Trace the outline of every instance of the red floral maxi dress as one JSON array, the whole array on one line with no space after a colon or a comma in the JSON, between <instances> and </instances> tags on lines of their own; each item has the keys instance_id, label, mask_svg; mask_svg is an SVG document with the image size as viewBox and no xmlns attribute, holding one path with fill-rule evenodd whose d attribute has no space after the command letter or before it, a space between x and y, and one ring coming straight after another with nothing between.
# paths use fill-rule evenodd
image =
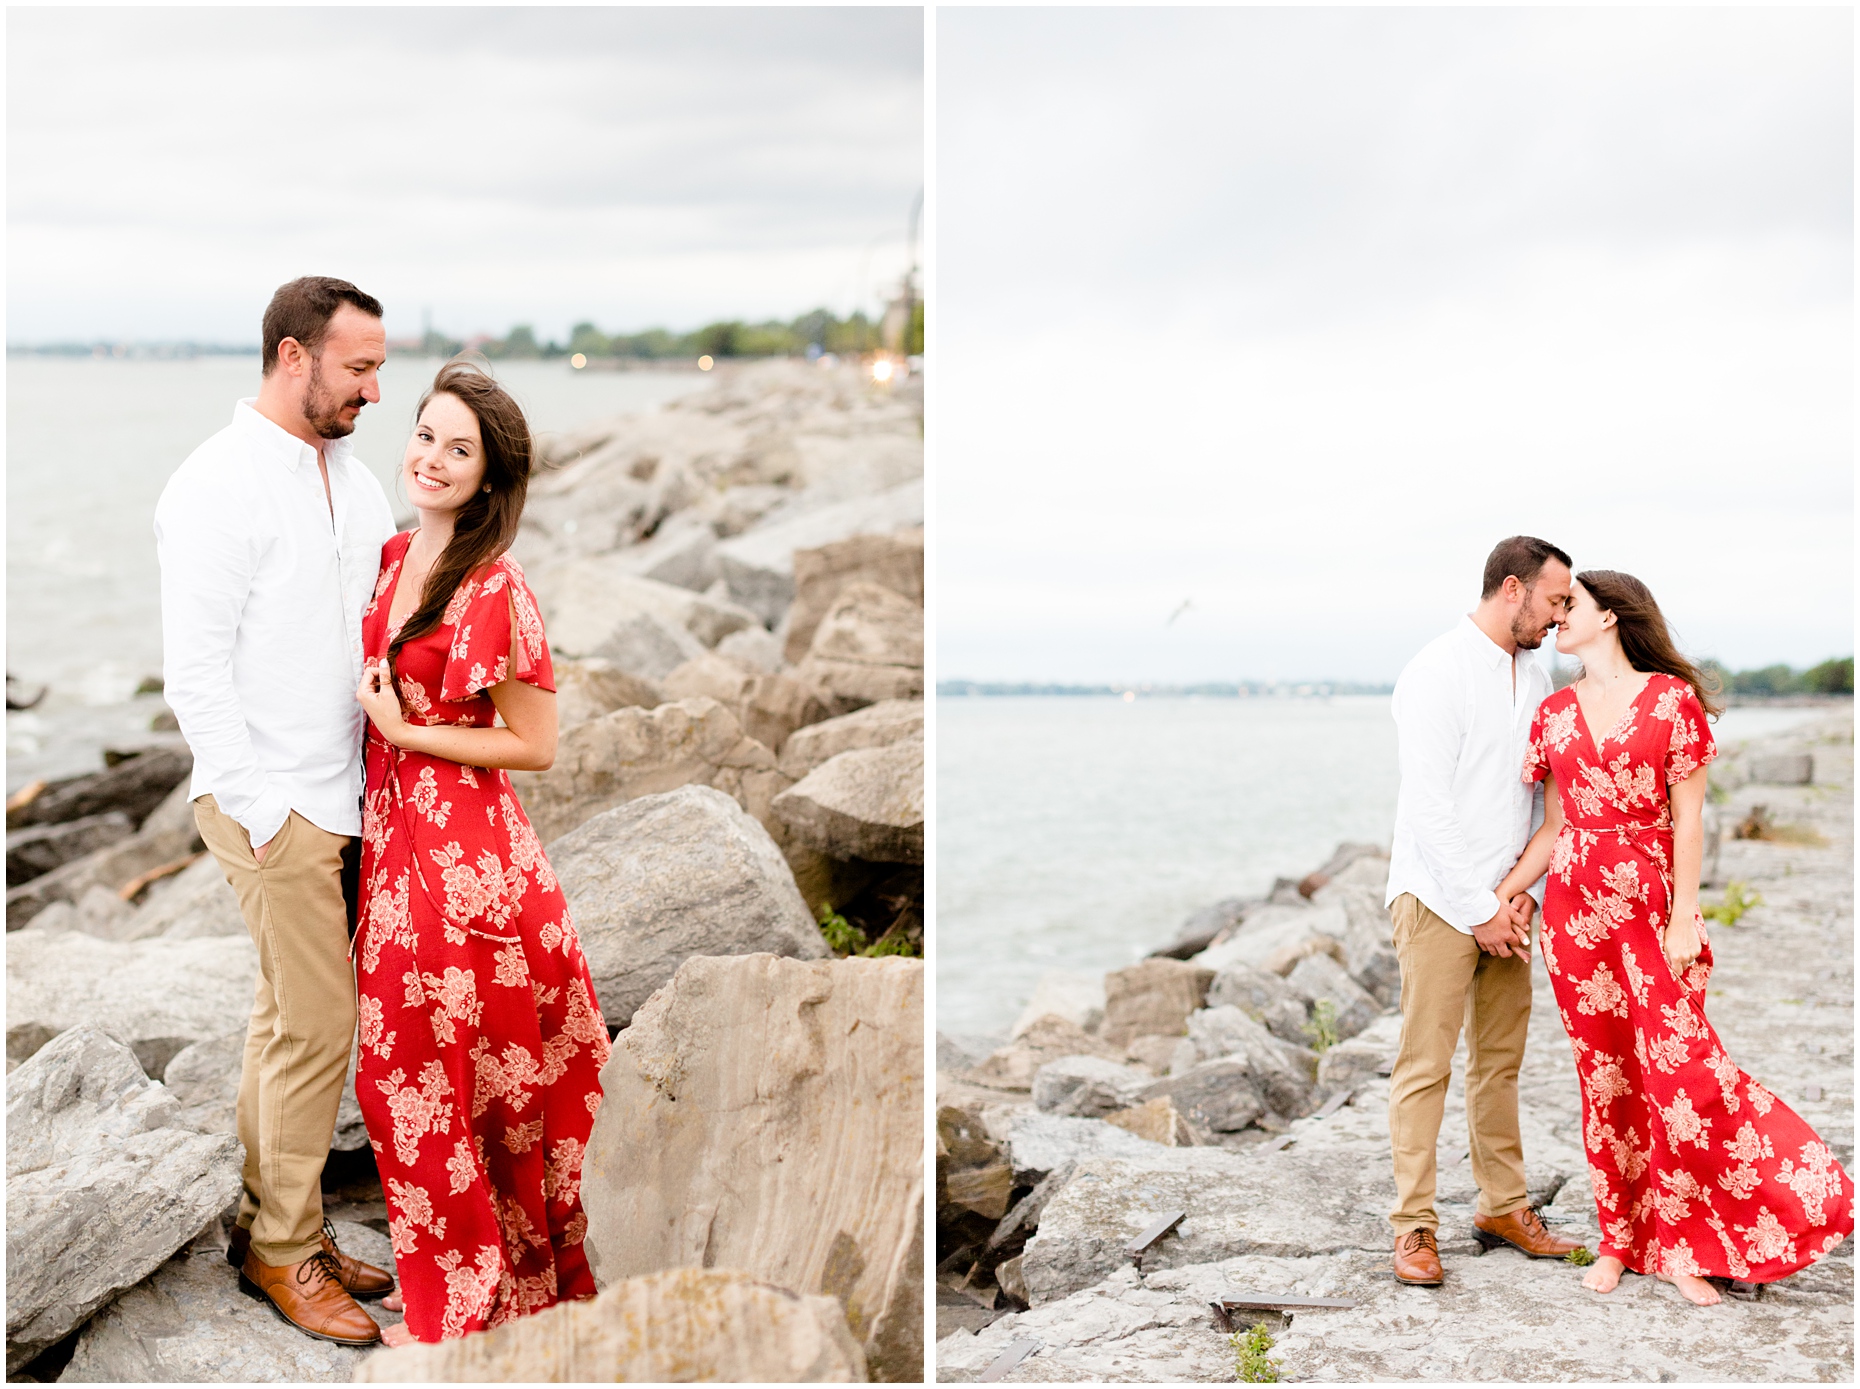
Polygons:
<instances>
[{"instance_id":1,"label":"red floral maxi dress","mask_svg":"<svg viewBox=\"0 0 1860 1389\"><path fill-rule=\"evenodd\" d=\"M450 1338L596 1291L581 1242L587 1225L579 1193L583 1153L602 1094L597 1078L610 1044L563 894L505 773L395 749L368 727L361 910L355 945L360 1045L356 1088L382 1178L409 1330L422 1342ZM490 728L495 711L486 689L506 679L515 643L516 679L553 691L552 667L536 603L516 563L505 556L461 586L434 632L405 644L395 665L403 708L410 722ZM388 614L411 532L386 542L375 595L363 618L366 655L378 660L389 646Z\"/></svg>"},{"instance_id":2,"label":"red floral maxi dress","mask_svg":"<svg viewBox=\"0 0 1860 1389\"><path fill-rule=\"evenodd\" d=\"M1690 685L1671 675L1654 674L1606 736L1593 739L1571 686L1544 700L1535 716L1523 774L1528 782L1555 775L1565 824L1554 846L1543 913L1542 950L1574 1054L1581 1088L1584 1137L1602 1232L1601 1250L1637 1272L1718 1276L1758 1282L1782 1279L1837 1247L1852 1231L1852 1182L1808 1124L1730 1060L1704 1013L1705 990L1712 963L1709 943L1681 977L1666 962L1661 935L1672 901L1673 825L1666 791L1712 760L1717 750Z\"/></svg>"}]
</instances>

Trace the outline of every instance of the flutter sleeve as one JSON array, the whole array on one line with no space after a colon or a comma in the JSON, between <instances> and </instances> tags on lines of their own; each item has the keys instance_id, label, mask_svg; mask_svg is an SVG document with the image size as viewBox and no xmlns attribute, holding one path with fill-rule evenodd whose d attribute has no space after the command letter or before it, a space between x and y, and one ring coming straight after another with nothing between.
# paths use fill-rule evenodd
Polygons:
<instances>
[{"instance_id":1,"label":"flutter sleeve","mask_svg":"<svg viewBox=\"0 0 1860 1389\"><path fill-rule=\"evenodd\" d=\"M1529 740L1524 759L1521 779L1527 783L1540 783L1550 774L1549 749L1546 728L1545 706L1548 701L1539 702L1533 718Z\"/></svg>"},{"instance_id":2,"label":"flutter sleeve","mask_svg":"<svg viewBox=\"0 0 1860 1389\"><path fill-rule=\"evenodd\" d=\"M1671 728L1666 760L1665 779L1668 787L1683 781L1716 758L1717 748L1699 700L1689 683L1676 680L1662 695L1655 709L1656 717L1669 721Z\"/></svg>"},{"instance_id":3,"label":"flutter sleeve","mask_svg":"<svg viewBox=\"0 0 1860 1389\"><path fill-rule=\"evenodd\" d=\"M458 702L511 678L554 693L553 669L539 608L516 562L505 556L461 587L447 611L446 621L455 625L442 679L440 699L445 702Z\"/></svg>"}]
</instances>

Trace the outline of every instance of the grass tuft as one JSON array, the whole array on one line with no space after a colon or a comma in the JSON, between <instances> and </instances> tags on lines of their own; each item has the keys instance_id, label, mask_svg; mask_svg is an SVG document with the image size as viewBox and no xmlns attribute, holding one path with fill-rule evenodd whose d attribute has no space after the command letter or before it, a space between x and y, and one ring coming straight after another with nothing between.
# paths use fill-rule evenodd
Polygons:
<instances>
[{"instance_id":1,"label":"grass tuft","mask_svg":"<svg viewBox=\"0 0 1860 1389\"><path fill-rule=\"evenodd\" d=\"M1248 1331L1231 1333L1229 1340L1236 1354L1235 1378L1238 1383L1279 1383L1279 1366L1267 1357L1275 1342L1263 1323L1258 1323Z\"/></svg>"},{"instance_id":2,"label":"grass tuft","mask_svg":"<svg viewBox=\"0 0 1860 1389\"><path fill-rule=\"evenodd\" d=\"M1724 896L1720 903L1710 907L1702 908L1701 913L1707 919L1728 927L1736 925L1741 917L1751 908L1762 904L1762 896L1749 892L1747 883L1742 880L1732 880L1726 884Z\"/></svg>"},{"instance_id":3,"label":"grass tuft","mask_svg":"<svg viewBox=\"0 0 1860 1389\"><path fill-rule=\"evenodd\" d=\"M1589 1266L1596 1262L1597 1256L1586 1247L1579 1247L1565 1256L1566 1261L1578 1266Z\"/></svg>"},{"instance_id":4,"label":"grass tuft","mask_svg":"<svg viewBox=\"0 0 1860 1389\"><path fill-rule=\"evenodd\" d=\"M846 955L862 949L867 943L864 932L834 911L830 903L823 903L820 911L819 924L823 936L830 948L838 955Z\"/></svg>"},{"instance_id":5,"label":"grass tuft","mask_svg":"<svg viewBox=\"0 0 1860 1389\"><path fill-rule=\"evenodd\" d=\"M1304 1029L1313 1039L1313 1049L1321 1054L1340 1042L1336 1024L1336 1007L1330 999L1320 999L1314 1004L1310 1021Z\"/></svg>"}]
</instances>

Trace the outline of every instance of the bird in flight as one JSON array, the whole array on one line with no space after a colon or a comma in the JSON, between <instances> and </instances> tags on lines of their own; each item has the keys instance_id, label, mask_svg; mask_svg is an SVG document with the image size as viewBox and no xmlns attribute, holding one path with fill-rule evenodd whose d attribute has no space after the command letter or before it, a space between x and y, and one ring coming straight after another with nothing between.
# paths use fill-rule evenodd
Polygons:
<instances>
[{"instance_id":1,"label":"bird in flight","mask_svg":"<svg viewBox=\"0 0 1860 1389\"><path fill-rule=\"evenodd\" d=\"M1192 600L1185 598L1181 605L1174 611L1166 621L1165 626L1173 625L1176 619L1189 609L1192 604Z\"/></svg>"}]
</instances>

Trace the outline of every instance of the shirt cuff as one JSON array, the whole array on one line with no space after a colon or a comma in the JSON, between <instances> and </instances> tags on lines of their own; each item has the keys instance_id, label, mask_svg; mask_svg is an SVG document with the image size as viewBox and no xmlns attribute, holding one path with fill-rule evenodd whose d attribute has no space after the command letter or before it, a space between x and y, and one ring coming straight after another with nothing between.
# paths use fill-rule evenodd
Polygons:
<instances>
[{"instance_id":1,"label":"shirt cuff","mask_svg":"<svg viewBox=\"0 0 1860 1389\"><path fill-rule=\"evenodd\" d=\"M1470 932L1474 927L1483 925L1498 913L1502 904L1495 892L1487 890L1474 899L1471 910L1480 913L1476 915L1469 914L1465 928Z\"/></svg>"}]
</instances>

